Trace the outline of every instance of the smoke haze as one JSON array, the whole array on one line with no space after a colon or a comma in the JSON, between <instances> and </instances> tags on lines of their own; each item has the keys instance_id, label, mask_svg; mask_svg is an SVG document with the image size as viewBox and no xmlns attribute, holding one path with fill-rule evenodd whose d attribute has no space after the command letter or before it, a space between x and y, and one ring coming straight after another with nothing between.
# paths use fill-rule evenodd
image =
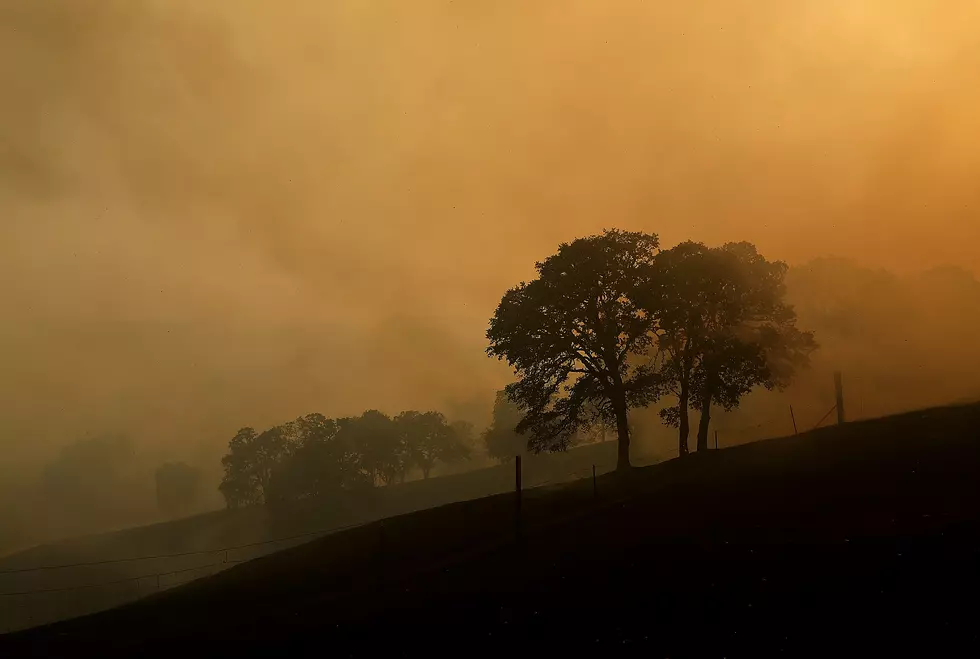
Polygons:
<instances>
[{"instance_id":1,"label":"smoke haze","mask_svg":"<svg viewBox=\"0 0 980 659\"><path fill-rule=\"evenodd\" d=\"M667 247L683 239L753 241L766 256L798 264L829 254L906 276L946 263L978 275L980 134L977 130L980 5L972 0L718 0L690 3L631 0L293 2L158 0L97 2L9 0L0 5L0 441L8 471L46 462L68 441L105 432L132 434L148 460L185 459L213 464L238 426L268 426L315 410L334 417L378 409L440 408L451 414L489 414L494 390L509 380L508 368L485 357L484 327L501 295L562 241L612 226L658 232ZM949 363L965 346L946 340L934 349Z\"/></svg>"}]
</instances>

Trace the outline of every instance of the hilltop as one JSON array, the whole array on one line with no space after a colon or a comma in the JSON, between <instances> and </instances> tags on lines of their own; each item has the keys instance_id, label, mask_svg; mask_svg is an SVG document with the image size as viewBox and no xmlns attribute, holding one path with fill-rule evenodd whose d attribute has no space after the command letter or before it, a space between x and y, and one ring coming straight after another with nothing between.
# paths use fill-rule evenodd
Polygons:
<instances>
[{"instance_id":1,"label":"hilltop","mask_svg":"<svg viewBox=\"0 0 980 659\"><path fill-rule=\"evenodd\" d=\"M453 504L364 525L273 554L115 610L7 636L0 647L49 653L61 642L104 655L146 653L205 639L220 640L226 652L238 641L250 650L305 648L362 657L385 653L492 654L564 647L588 654L627 649L658 655L813 651L817 645L879 652L887 647L965 650L978 644L974 627L978 548L977 468L980 464L980 404L921 411L715 451L634 470L627 478L611 474L589 480L528 491L522 504L520 529L515 528L514 496L505 494Z\"/></svg>"}]
</instances>

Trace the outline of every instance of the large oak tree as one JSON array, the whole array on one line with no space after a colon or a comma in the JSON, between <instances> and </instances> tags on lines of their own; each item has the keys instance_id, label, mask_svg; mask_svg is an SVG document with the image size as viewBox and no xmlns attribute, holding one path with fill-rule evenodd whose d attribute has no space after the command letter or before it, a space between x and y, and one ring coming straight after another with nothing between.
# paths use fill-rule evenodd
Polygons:
<instances>
[{"instance_id":1,"label":"large oak tree","mask_svg":"<svg viewBox=\"0 0 980 659\"><path fill-rule=\"evenodd\" d=\"M536 264L537 278L528 283L522 282L504 295L486 331L490 344L488 354L507 361L514 368L518 381L506 387L507 395L524 413L517 432L530 434L529 445L533 451L566 449L580 429L601 424L615 425L618 437L618 469L629 468L629 408L646 405L657 392L646 366L637 360L654 344L657 318L638 302L640 294L647 289L659 243L657 235L608 229L603 233L560 245L557 253Z\"/></svg>"}]
</instances>

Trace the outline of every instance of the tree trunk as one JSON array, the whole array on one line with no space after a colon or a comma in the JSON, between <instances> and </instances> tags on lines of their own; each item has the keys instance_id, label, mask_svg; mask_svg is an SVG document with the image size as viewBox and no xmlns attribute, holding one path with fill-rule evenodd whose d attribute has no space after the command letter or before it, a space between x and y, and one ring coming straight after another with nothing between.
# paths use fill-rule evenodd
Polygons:
<instances>
[{"instance_id":1,"label":"tree trunk","mask_svg":"<svg viewBox=\"0 0 980 659\"><path fill-rule=\"evenodd\" d=\"M693 365L693 349L689 337L684 344L682 359L681 388L679 399L679 458L689 454L689 446L690 422L688 413L690 404L690 378Z\"/></svg>"},{"instance_id":2,"label":"tree trunk","mask_svg":"<svg viewBox=\"0 0 980 659\"><path fill-rule=\"evenodd\" d=\"M699 423L697 442L697 450L699 451L708 450L708 439L710 419L710 400L702 404L701 416Z\"/></svg>"},{"instance_id":3,"label":"tree trunk","mask_svg":"<svg viewBox=\"0 0 980 659\"><path fill-rule=\"evenodd\" d=\"M627 408L624 395L622 400L618 401L615 406L618 438L617 471L625 471L630 469L630 436L628 422Z\"/></svg>"},{"instance_id":4,"label":"tree trunk","mask_svg":"<svg viewBox=\"0 0 980 659\"><path fill-rule=\"evenodd\" d=\"M431 467L432 466L422 466L423 473L424 479L428 479Z\"/></svg>"},{"instance_id":5,"label":"tree trunk","mask_svg":"<svg viewBox=\"0 0 980 659\"><path fill-rule=\"evenodd\" d=\"M706 380L701 402L701 414L698 431L697 442L697 451L708 450L708 440L711 409L711 403L714 393L715 379L713 375L709 374Z\"/></svg>"},{"instance_id":6,"label":"tree trunk","mask_svg":"<svg viewBox=\"0 0 980 659\"><path fill-rule=\"evenodd\" d=\"M679 456L682 457L689 454L689 447L688 440L690 432L690 423L688 414L689 402L689 383L684 380L681 384L678 409L679 413Z\"/></svg>"}]
</instances>

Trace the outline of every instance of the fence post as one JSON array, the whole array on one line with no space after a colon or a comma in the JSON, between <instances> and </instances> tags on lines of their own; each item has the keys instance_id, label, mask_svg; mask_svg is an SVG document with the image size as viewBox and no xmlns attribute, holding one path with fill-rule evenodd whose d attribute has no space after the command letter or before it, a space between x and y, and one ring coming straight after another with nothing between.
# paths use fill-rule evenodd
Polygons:
<instances>
[{"instance_id":1,"label":"fence post","mask_svg":"<svg viewBox=\"0 0 980 659\"><path fill-rule=\"evenodd\" d=\"M836 405L838 421L838 424L844 424L846 419L845 414L842 380L842 374L839 370L834 373L836 400Z\"/></svg>"},{"instance_id":2,"label":"fence post","mask_svg":"<svg viewBox=\"0 0 980 659\"><path fill-rule=\"evenodd\" d=\"M522 488L522 458L517 454L515 462L515 485L516 489L515 506L515 531L518 536L520 535L521 523Z\"/></svg>"},{"instance_id":3,"label":"fence post","mask_svg":"<svg viewBox=\"0 0 980 659\"><path fill-rule=\"evenodd\" d=\"M715 430L714 432L715 446L715 450L718 450L718 430Z\"/></svg>"},{"instance_id":4,"label":"fence post","mask_svg":"<svg viewBox=\"0 0 980 659\"><path fill-rule=\"evenodd\" d=\"M798 434L797 424L795 419L795 415L792 404L791 406L790 404L790 410L794 431L794 435Z\"/></svg>"}]
</instances>

